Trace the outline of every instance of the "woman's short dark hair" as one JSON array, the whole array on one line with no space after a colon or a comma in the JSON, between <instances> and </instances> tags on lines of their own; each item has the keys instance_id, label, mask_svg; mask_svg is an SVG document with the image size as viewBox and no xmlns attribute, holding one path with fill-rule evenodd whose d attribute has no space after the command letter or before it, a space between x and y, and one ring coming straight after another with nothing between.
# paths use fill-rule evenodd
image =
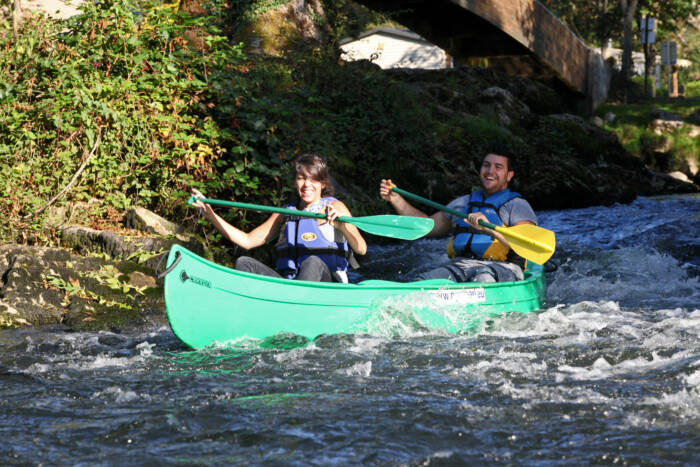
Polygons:
<instances>
[{"instance_id":1,"label":"woman's short dark hair","mask_svg":"<svg viewBox=\"0 0 700 467\"><path fill-rule=\"evenodd\" d=\"M295 177L299 174L303 174L323 184L322 195L323 197L335 195L326 161L320 156L313 153L307 153L299 156L293 162L295 170L293 176Z\"/></svg>"}]
</instances>

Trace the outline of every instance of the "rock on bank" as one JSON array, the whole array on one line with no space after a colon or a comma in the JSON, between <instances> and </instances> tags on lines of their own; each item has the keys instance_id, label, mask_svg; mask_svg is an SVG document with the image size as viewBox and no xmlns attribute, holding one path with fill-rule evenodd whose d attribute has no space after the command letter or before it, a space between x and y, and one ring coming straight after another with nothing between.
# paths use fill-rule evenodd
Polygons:
<instances>
[{"instance_id":1,"label":"rock on bank","mask_svg":"<svg viewBox=\"0 0 700 467\"><path fill-rule=\"evenodd\" d=\"M127 224L140 229L122 229L119 233L107 230L99 230L77 225L63 226L58 230L62 248L12 244L0 245L0 329L27 326L64 325L73 330L116 329L142 325L149 320L162 319L164 310L161 281L155 277L172 243L180 243L202 254L203 248L199 242L179 227L144 209L137 208L126 216Z\"/></svg>"}]
</instances>

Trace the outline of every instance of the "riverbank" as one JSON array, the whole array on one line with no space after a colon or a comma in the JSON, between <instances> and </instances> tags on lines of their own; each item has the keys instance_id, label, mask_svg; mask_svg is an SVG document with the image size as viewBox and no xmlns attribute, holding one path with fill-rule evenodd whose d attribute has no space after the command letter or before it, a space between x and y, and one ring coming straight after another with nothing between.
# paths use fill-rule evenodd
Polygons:
<instances>
[{"instance_id":1,"label":"riverbank","mask_svg":"<svg viewBox=\"0 0 700 467\"><path fill-rule=\"evenodd\" d=\"M56 247L25 244L0 244L0 329L27 326L50 326L63 325L73 330L125 329L141 326L153 315L162 315L164 311L162 281L157 274L165 269L164 259L173 243L181 244L201 254L205 253L203 245L193 234L145 209L137 208L126 213L124 225L114 226L112 230L99 230L75 224L57 226L54 231Z\"/></svg>"}]
</instances>

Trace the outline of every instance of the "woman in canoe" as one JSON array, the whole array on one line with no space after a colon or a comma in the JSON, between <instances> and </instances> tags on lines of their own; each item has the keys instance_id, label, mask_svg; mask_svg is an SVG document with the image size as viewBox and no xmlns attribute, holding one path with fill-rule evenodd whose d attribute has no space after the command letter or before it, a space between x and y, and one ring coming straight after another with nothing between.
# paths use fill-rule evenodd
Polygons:
<instances>
[{"instance_id":1,"label":"woman in canoe","mask_svg":"<svg viewBox=\"0 0 700 467\"><path fill-rule=\"evenodd\" d=\"M279 237L275 247L277 259L274 270L252 257L242 256L237 259L235 269L262 275L310 281L336 282L348 282L347 269L353 260L352 252L362 255L366 254L367 244L355 225L335 220L341 216L352 216L344 203L333 197L333 188L325 161L316 154L305 154L294 160L294 190L298 199L285 208L326 213L327 219L321 219L290 216L274 212L266 221L247 233L233 226L215 213L210 205L199 201L192 203L229 240L247 250L263 245L273 238ZM205 198L198 190L192 189L192 195L196 198Z\"/></svg>"}]
</instances>

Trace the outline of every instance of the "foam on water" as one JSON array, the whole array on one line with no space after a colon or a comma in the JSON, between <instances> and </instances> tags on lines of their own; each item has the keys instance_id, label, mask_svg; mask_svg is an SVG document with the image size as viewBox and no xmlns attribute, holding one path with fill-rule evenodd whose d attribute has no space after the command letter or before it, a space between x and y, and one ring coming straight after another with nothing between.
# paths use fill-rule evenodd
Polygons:
<instances>
[{"instance_id":1,"label":"foam on water","mask_svg":"<svg viewBox=\"0 0 700 467\"><path fill-rule=\"evenodd\" d=\"M386 343L386 339L380 337L372 336L359 335L353 337L352 344L349 348L350 351L360 353L364 355L372 354L376 354L382 350L381 346Z\"/></svg>"},{"instance_id":2,"label":"foam on water","mask_svg":"<svg viewBox=\"0 0 700 467\"><path fill-rule=\"evenodd\" d=\"M455 332L464 333L474 333L484 326L485 320L491 316L487 310L481 311L477 309L467 312L464 304L449 304L437 299L432 293L417 292L408 295L388 297L373 304L366 319L363 331L373 335L388 338L404 338L419 337L431 335L448 335Z\"/></svg>"},{"instance_id":3,"label":"foam on water","mask_svg":"<svg viewBox=\"0 0 700 467\"><path fill-rule=\"evenodd\" d=\"M599 380L611 378L633 376L639 376L645 373L665 368L693 356L693 352L681 352L668 358L662 357L655 353L652 353L651 358L639 357L628 359L612 365L606 358L602 357L598 358L593 364L587 367L576 367L567 365L563 365L558 368L558 373L556 379L557 382L562 382L568 379L576 380L580 381L585 380Z\"/></svg>"},{"instance_id":4,"label":"foam on water","mask_svg":"<svg viewBox=\"0 0 700 467\"><path fill-rule=\"evenodd\" d=\"M125 390L119 387L111 386L103 390L93 393L91 399L96 400L101 400L107 402L115 402L119 404L127 402L131 402L139 400L145 401L149 401L153 398L148 394L138 394L134 391L129 390Z\"/></svg>"},{"instance_id":5,"label":"foam on water","mask_svg":"<svg viewBox=\"0 0 700 467\"><path fill-rule=\"evenodd\" d=\"M695 425L696 429L700 427L700 388L694 387L692 388L684 388L679 391L674 393L664 394L660 397L650 397L641 401L641 405L645 405L659 410L657 416L660 420L664 420L675 428L680 424L688 424Z\"/></svg>"},{"instance_id":6,"label":"foam on water","mask_svg":"<svg viewBox=\"0 0 700 467\"><path fill-rule=\"evenodd\" d=\"M348 376L352 376L369 377L372 372L372 364L371 360L366 362L358 363L348 368L339 371L344 374Z\"/></svg>"},{"instance_id":7,"label":"foam on water","mask_svg":"<svg viewBox=\"0 0 700 467\"><path fill-rule=\"evenodd\" d=\"M632 248L625 248L611 251L601 251L588 255L573 255L551 276L547 294L548 300L555 303L575 303L590 300L591 297L614 301L628 307L654 308L664 305L668 306L669 301L679 307L692 308L697 307L700 302L700 277L690 277L679 261L669 255L653 251L647 252Z\"/></svg>"}]
</instances>

